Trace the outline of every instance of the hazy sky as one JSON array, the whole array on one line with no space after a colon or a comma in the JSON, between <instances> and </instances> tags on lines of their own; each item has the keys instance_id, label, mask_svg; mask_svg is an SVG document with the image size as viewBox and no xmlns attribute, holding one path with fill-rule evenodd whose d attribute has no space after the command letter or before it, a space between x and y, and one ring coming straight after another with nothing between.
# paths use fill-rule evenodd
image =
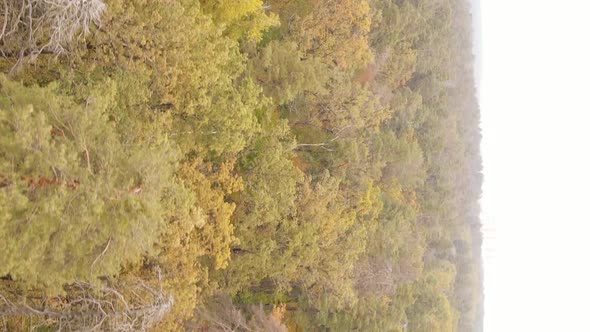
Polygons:
<instances>
[{"instance_id":1,"label":"hazy sky","mask_svg":"<svg viewBox=\"0 0 590 332\"><path fill-rule=\"evenodd\" d=\"M590 204L590 82L590 2L582 0L482 0L482 73L480 95L482 114L484 173L482 216L486 231L485 252L485 332L524 331L590 331Z\"/></svg>"},{"instance_id":2,"label":"hazy sky","mask_svg":"<svg viewBox=\"0 0 590 332\"><path fill-rule=\"evenodd\" d=\"M478 86L481 82L482 66L482 58L483 54L482 49L482 43L481 10L481 0L470 0L471 6L471 11L473 19L473 50L476 55L475 60L475 68L474 72L476 80Z\"/></svg>"}]
</instances>

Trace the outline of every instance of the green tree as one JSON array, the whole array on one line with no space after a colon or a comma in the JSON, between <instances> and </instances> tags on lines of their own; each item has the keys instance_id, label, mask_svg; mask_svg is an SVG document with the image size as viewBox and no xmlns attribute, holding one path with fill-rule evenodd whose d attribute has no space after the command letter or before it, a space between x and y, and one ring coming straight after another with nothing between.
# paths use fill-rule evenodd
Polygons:
<instances>
[{"instance_id":1,"label":"green tree","mask_svg":"<svg viewBox=\"0 0 590 332\"><path fill-rule=\"evenodd\" d=\"M265 94L273 98L276 104L281 105L292 101L299 96L305 93L316 93L322 91L324 83L327 81L328 74L324 64L316 58L304 59L304 56L298 48L296 43L289 41L272 41L260 51L259 56L251 61L252 71L257 81L264 89Z\"/></svg>"},{"instance_id":2,"label":"green tree","mask_svg":"<svg viewBox=\"0 0 590 332\"><path fill-rule=\"evenodd\" d=\"M252 144L243 151L238 162L239 170L244 180L244 191L231 196L237 206L233 217L236 236L239 242L233 249L233 262L223 276L226 289L232 294L241 289L245 289L282 271L281 267L276 264L276 252L282 249L277 237L291 222L290 217L295 211L295 203L297 192L297 186L303 179L303 175L293 164L291 160L293 156L292 148L294 142L286 122L277 118L274 112L268 110L259 114L262 133Z\"/></svg>"},{"instance_id":3,"label":"green tree","mask_svg":"<svg viewBox=\"0 0 590 332\"><path fill-rule=\"evenodd\" d=\"M116 275L124 264L138 262L145 253L152 252L153 246L166 221L167 209L174 209L174 200L183 200L184 192L173 174L179 153L166 137L157 131L152 132L149 140L132 140L108 118L110 113L118 111L113 106L112 94L89 95L84 105L77 104L70 98L56 94L54 85L46 88L25 87L2 76L0 98L0 175L3 181L0 192L2 251L0 275L8 274L33 286L43 286L55 292L65 283L81 280L96 282L100 276ZM170 195L180 195L167 200L163 199Z\"/></svg>"}]
</instances>

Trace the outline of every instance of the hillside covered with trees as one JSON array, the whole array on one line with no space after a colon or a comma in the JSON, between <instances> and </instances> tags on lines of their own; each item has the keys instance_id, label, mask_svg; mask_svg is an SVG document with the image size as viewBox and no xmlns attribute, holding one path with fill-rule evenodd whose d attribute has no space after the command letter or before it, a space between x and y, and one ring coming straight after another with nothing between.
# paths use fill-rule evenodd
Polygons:
<instances>
[{"instance_id":1,"label":"hillside covered with trees","mask_svg":"<svg viewBox=\"0 0 590 332\"><path fill-rule=\"evenodd\" d=\"M0 330L13 331L424 331L480 331L483 312L479 209L481 173L479 114L474 85L470 14L468 0L147 0L0 0Z\"/></svg>"}]
</instances>

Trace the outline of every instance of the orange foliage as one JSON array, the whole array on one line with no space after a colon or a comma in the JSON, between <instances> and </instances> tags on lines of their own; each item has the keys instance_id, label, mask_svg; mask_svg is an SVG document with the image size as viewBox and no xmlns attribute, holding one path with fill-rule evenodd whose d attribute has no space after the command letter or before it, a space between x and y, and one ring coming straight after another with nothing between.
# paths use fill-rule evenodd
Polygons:
<instances>
[{"instance_id":1,"label":"orange foliage","mask_svg":"<svg viewBox=\"0 0 590 332\"><path fill-rule=\"evenodd\" d=\"M295 155L291 160L294 166L300 170L300 171L305 172L309 169L310 166L308 162L302 159L300 155L295 154Z\"/></svg>"},{"instance_id":2,"label":"orange foliage","mask_svg":"<svg viewBox=\"0 0 590 332\"><path fill-rule=\"evenodd\" d=\"M27 182L29 188L34 189L38 187L44 187L52 185L64 185L71 189L77 189L80 184L78 180L68 181L61 180L56 178L40 177L37 178L25 176L21 176L20 179L23 181Z\"/></svg>"},{"instance_id":3,"label":"orange foliage","mask_svg":"<svg viewBox=\"0 0 590 332\"><path fill-rule=\"evenodd\" d=\"M283 322L285 314L287 308L285 304L281 304L273 306L271 314L271 318L275 320L278 324L276 325L281 325Z\"/></svg>"},{"instance_id":4,"label":"orange foliage","mask_svg":"<svg viewBox=\"0 0 590 332\"><path fill-rule=\"evenodd\" d=\"M373 82L376 76L377 72L376 64L374 63L369 63L366 68L359 72L355 78L357 82L358 82L364 85L367 83Z\"/></svg>"}]
</instances>

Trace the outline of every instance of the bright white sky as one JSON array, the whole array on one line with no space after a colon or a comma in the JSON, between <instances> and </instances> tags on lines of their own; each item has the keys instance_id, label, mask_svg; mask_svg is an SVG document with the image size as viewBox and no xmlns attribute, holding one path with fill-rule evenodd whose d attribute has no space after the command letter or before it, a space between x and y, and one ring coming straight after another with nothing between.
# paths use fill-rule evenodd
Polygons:
<instances>
[{"instance_id":1,"label":"bright white sky","mask_svg":"<svg viewBox=\"0 0 590 332\"><path fill-rule=\"evenodd\" d=\"M480 103L482 111L484 174L482 213L485 231L484 252L485 286L485 332L590 331L590 76L590 0L482 0L482 48L479 53L483 60L480 90Z\"/></svg>"}]
</instances>

